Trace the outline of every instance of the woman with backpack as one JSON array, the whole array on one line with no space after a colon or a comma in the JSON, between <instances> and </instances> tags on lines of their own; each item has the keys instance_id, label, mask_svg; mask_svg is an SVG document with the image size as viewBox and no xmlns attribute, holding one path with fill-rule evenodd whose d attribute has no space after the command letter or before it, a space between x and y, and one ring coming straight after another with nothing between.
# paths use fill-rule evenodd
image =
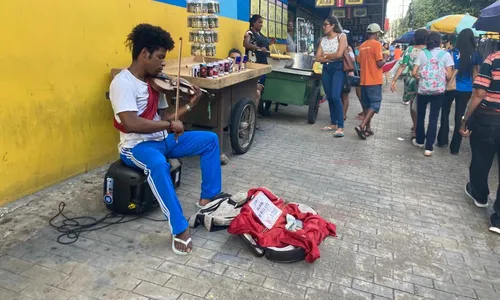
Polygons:
<instances>
[{"instance_id":1,"label":"woman with backpack","mask_svg":"<svg viewBox=\"0 0 500 300\"><path fill-rule=\"evenodd\" d=\"M406 68L408 68L408 73L404 81L404 86L403 103L410 103L410 113L413 125L412 128L412 142L416 137L416 124L417 116L415 99L417 95L418 82L411 74L415 61L422 49L426 48L426 44L428 33L427 29L418 29L415 33L413 40L413 45L409 46L403 55L403 59L397 72L392 81L391 86L392 93L396 91L396 84L398 79Z\"/></svg>"},{"instance_id":2,"label":"woman with backpack","mask_svg":"<svg viewBox=\"0 0 500 300\"><path fill-rule=\"evenodd\" d=\"M450 54L440 48L441 42L441 35L436 32L432 32L428 35L426 44L427 48L421 51L414 63L412 74L415 79L419 80L417 95L417 124L416 139L412 141L414 145L420 148L425 148L424 155L428 157L433 155L433 145L436 138L438 117L444 98L447 83L452 77L452 69L454 62ZM430 102L430 111L427 132L425 130L425 121L427 106Z\"/></svg>"},{"instance_id":3,"label":"woman with backpack","mask_svg":"<svg viewBox=\"0 0 500 300\"><path fill-rule=\"evenodd\" d=\"M456 155L459 153L462 137L459 133L461 122L461 117L464 115L467 104L472 95L472 90L473 80L479 72L479 67L482 61L479 52L476 51L476 44L473 31L468 28L463 30L459 33L457 43L455 48L449 51L453 58L455 66L453 73L455 82L455 89L451 91L447 91L446 101L442 103L441 125L439 130L437 143L439 147L447 147L449 138L449 115L453 101L455 101L455 113L454 117L455 123L454 131L450 146L450 153Z\"/></svg>"}]
</instances>

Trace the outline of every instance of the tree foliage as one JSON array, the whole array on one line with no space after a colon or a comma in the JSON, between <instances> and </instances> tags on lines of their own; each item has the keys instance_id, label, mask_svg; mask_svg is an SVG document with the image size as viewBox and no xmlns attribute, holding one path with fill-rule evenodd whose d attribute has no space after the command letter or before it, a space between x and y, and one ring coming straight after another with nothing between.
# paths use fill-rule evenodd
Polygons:
<instances>
[{"instance_id":1,"label":"tree foliage","mask_svg":"<svg viewBox=\"0 0 500 300\"><path fill-rule=\"evenodd\" d=\"M486 7L495 2L495 0L412 0L412 1L404 18L399 22L396 30L398 33L407 31L410 29L415 29L424 27L428 22L443 16L454 14L465 14L467 13L473 16L479 16L481 9Z\"/></svg>"}]
</instances>

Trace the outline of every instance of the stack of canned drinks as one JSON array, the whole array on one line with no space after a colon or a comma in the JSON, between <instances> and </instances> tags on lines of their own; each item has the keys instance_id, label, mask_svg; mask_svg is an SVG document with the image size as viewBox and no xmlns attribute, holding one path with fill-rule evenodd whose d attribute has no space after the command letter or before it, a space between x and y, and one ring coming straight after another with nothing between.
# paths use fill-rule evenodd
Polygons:
<instances>
[{"instance_id":1,"label":"stack of canned drinks","mask_svg":"<svg viewBox=\"0 0 500 300\"><path fill-rule=\"evenodd\" d=\"M190 73L190 77L211 78L217 78L225 76L230 74L234 72L238 72L242 71L246 69L246 64L248 61L248 56L245 55L244 57L237 57L234 61L230 58L213 62L207 63L198 64L191 66Z\"/></svg>"},{"instance_id":2,"label":"stack of canned drinks","mask_svg":"<svg viewBox=\"0 0 500 300\"><path fill-rule=\"evenodd\" d=\"M189 33L189 42L200 43L217 43L218 41L218 34L216 31L208 30L202 31L204 30L194 30Z\"/></svg>"},{"instance_id":3,"label":"stack of canned drinks","mask_svg":"<svg viewBox=\"0 0 500 300\"><path fill-rule=\"evenodd\" d=\"M212 14L216 14L220 13L220 7L219 0L187 0L187 8L188 12L193 13L202 14L200 13L208 14L206 13Z\"/></svg>"},{"instance_id":4,"label":"stack of canned drinks","mask_svg":"<svg viewBox=\"0 0 500 300\"><path fill-rule=\"evenodd\" d=\"M202 16L196 15L194 16L189 16L187 20L188 21L187 26L190 28L208 29L208 28L212 29L219 28L219 21L218 16L214 15L204 15Z\"/></svg>"},{"instance_id":5,"label":"stack of canned drinks","mask_svg":"<svg viewBox=\"0 0 500 300\"><path fill-rule=\"evenodd\" d=\"M196 43L192 45L191 46L191 54L194 56L212 56L210 57L216 56L216 48L215 44L210 44Z\"/></svg>"}]
</instances>

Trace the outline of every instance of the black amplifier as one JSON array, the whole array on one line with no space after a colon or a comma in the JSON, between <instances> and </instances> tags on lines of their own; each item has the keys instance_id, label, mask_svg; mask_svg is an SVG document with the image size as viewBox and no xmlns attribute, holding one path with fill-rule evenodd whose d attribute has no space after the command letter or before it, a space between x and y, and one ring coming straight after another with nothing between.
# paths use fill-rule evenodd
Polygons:
<instances>
[{"instance_id":1,"label":"black amplifier","mask_svg":"<svg viewBox=\"0 0 500 300\"><path fill-rule=\"evenodd\" d=\"M142 170L132 168L126 165L119 159L111 165L106 174L104 179L103 196L103 201L109 210L118 214L135 215L141 214L152 210L158 207L159 205L151 190L147 181L147 177ZM180 185L181 179L181 164L179 160L175 159L169 159L171 180L176 190Z\"/></svg>"}]
</instances>

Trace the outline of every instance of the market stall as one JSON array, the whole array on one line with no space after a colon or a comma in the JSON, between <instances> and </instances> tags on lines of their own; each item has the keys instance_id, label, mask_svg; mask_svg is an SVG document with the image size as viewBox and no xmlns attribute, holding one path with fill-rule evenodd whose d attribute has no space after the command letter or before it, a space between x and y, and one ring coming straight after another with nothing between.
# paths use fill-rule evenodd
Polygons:
<instances>
[{"instance_id":1,"label":"market stall","mask_svg":"<svg viewBox=\"0 0 500 300\"><path fill-rule=\"evenodd\" d=\"M265 88L261 100L292 105L309 105L307 120L311 125L316 122L319 106L321 82L321 76L313 72L314 56L297 53L290 53L290 59L280 59L278 62L277 59L271 57L268 61L272 66L272 72L266 76ZM278 103L275 110L277 112Z\"/></svg>"},{"instance_id":2,"label":"market stall","mask_svg":"<svg viewBox=\"0 0 500 300\"><path fill-rule=\"evenodd\" d=\"M224 128L230 127L230 139L233 152L237 154L244 154L249 150L255 136L256 116L257 109L255 103L257 96L257 85L259 77L271 72L271 66L259 64L247 63L246 69L226 74L209 77L194 77L200 74L193 74L193 69L204 64L210 65L222 61L218 59L197 56L184 58L181 61L180 76L195 85L207 90L211 97L205 94L196 106L192 108L191 112L185 115L180 119L184 124L214 130L218 135L222 155L223 147L223 136ZM177 76L178 60L168 60L163 71L169 76ZM180 106L187 104L189 100L188 97L180 97ZM113 77L123 69L119 68L111 71Z\"/></svg>"}]
</instances>

